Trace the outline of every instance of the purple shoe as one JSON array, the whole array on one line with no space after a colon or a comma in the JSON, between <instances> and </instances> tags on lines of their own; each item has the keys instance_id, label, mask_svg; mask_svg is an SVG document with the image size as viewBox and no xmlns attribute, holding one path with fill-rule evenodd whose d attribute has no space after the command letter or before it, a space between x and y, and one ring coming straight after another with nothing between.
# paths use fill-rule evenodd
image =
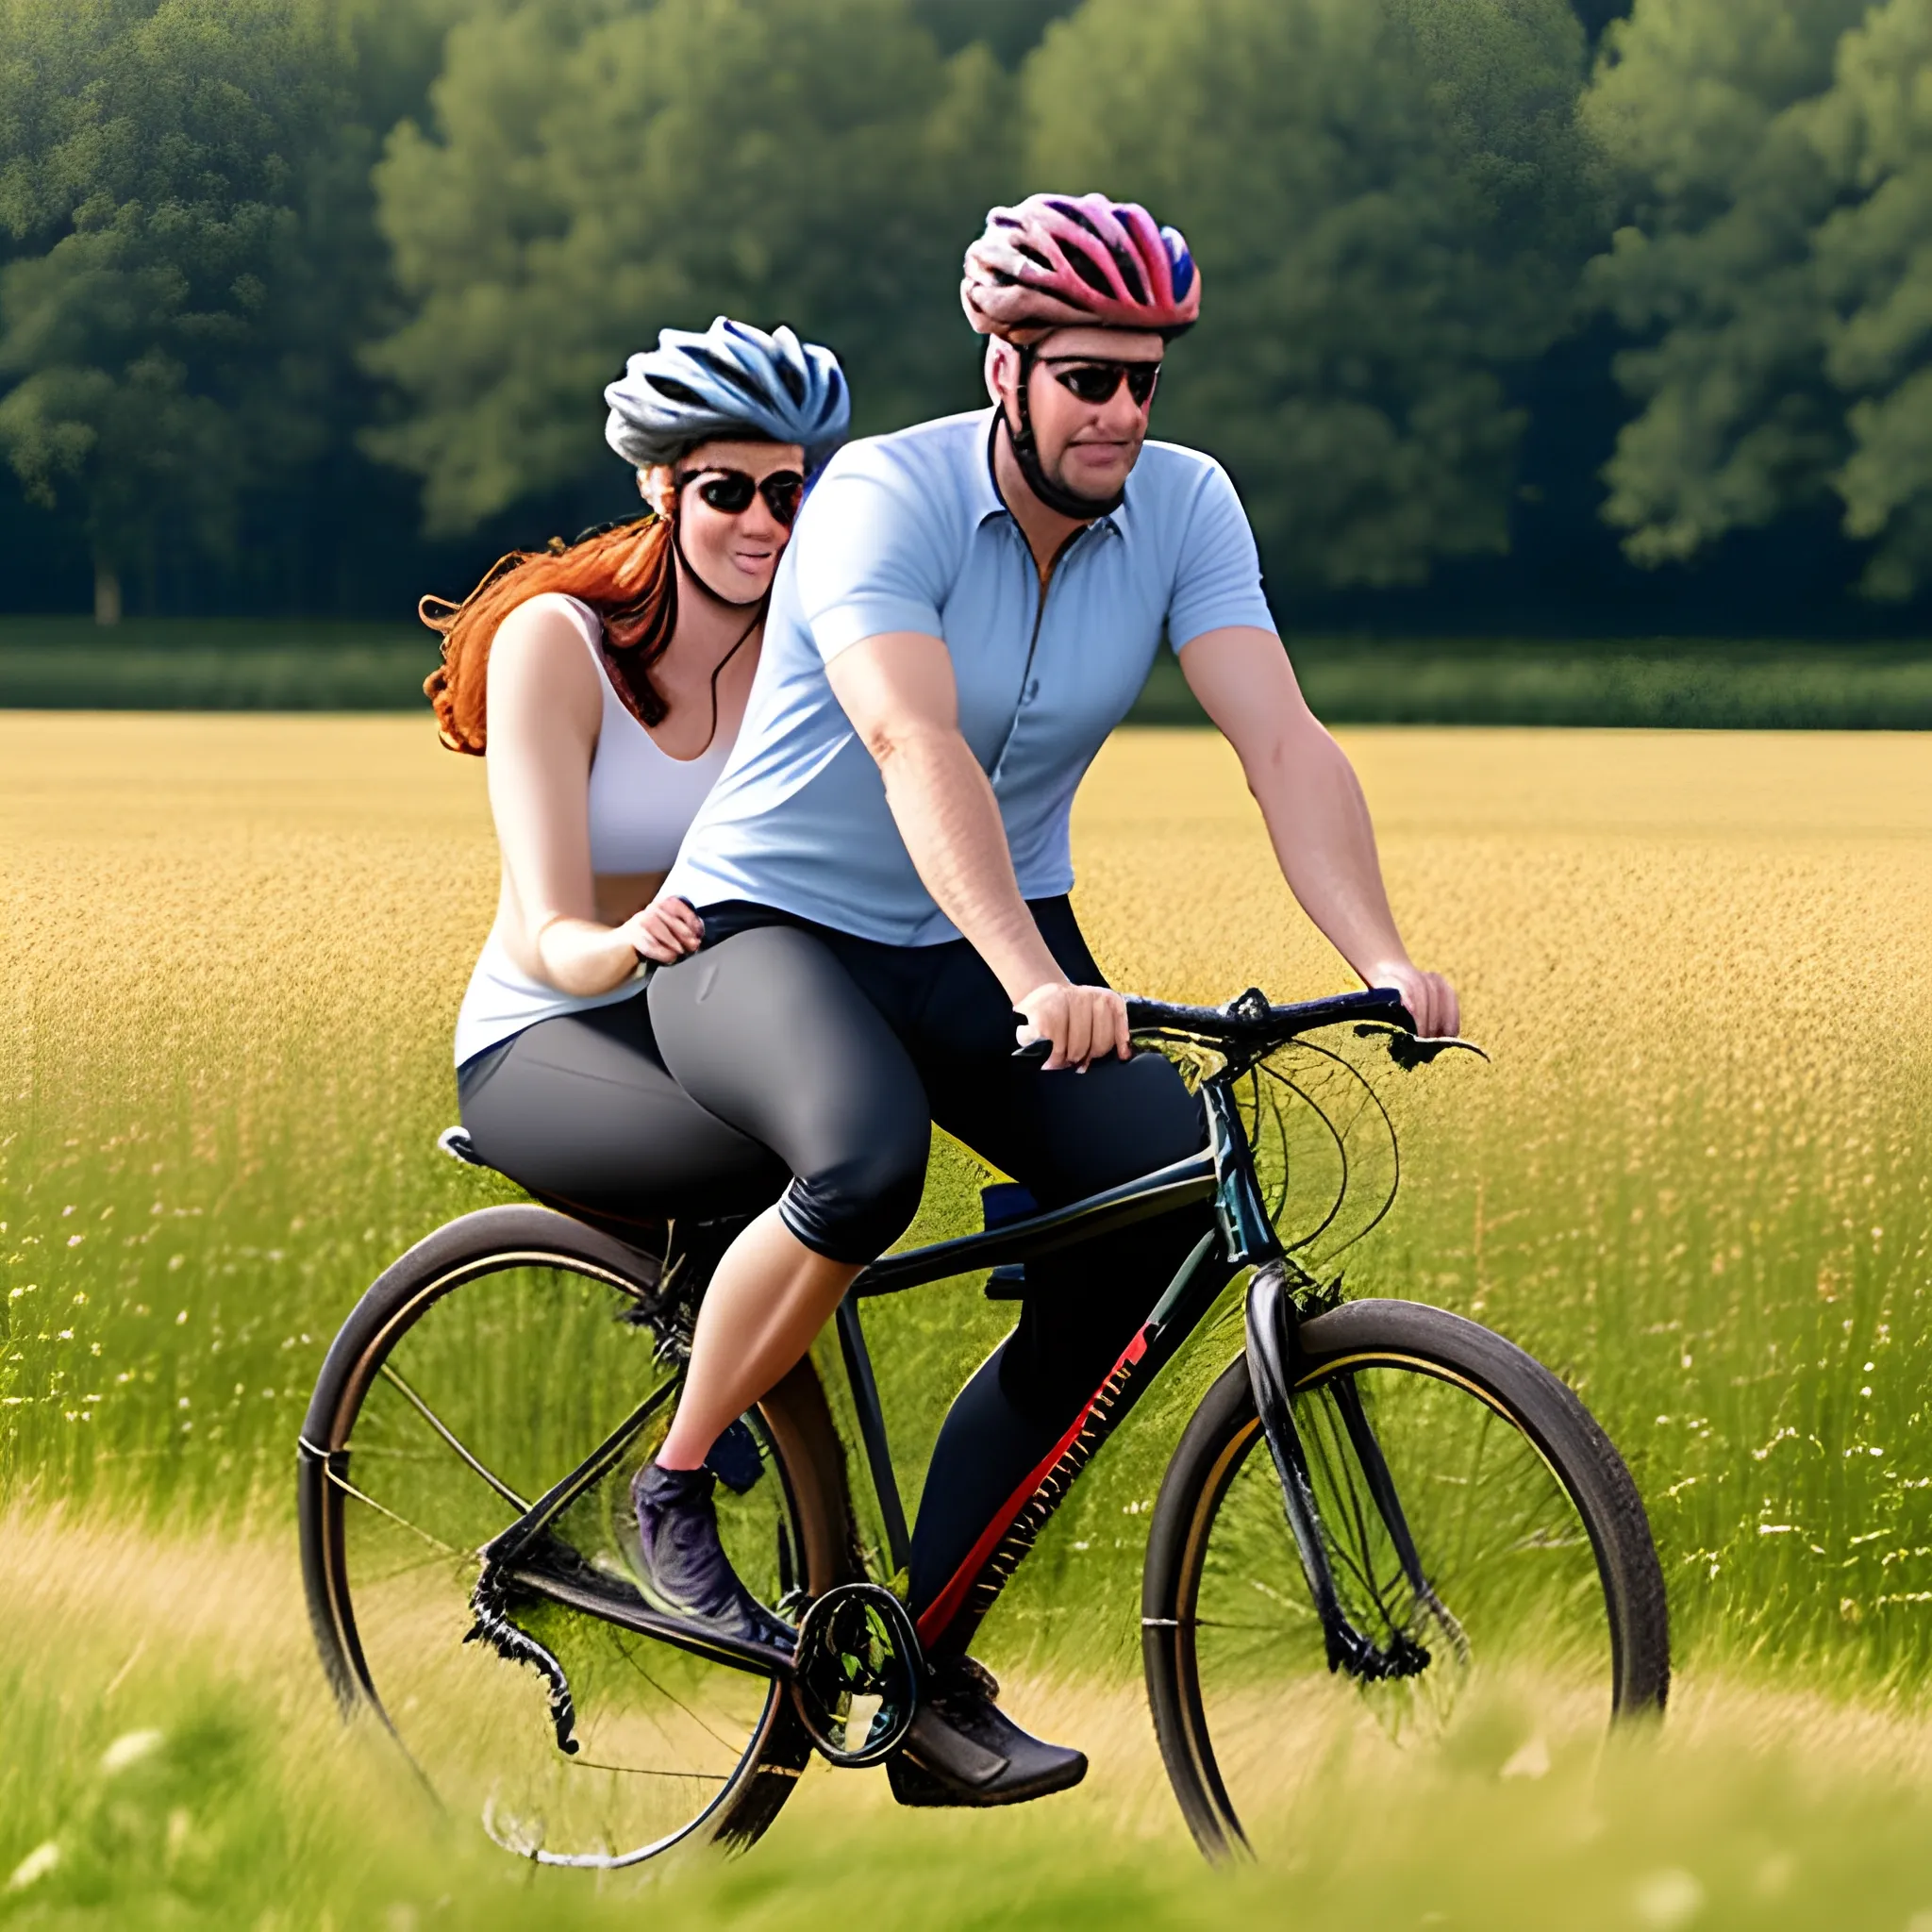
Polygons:
<instances>
[{"instance_id":1,"label":"purple shoe","mask_svg":"<svg viewBox=\"0 0 1932 1932\"><path fill-rule=\"evenodd\" d=\"M671 1471L652 1462L640 1471L630 1486L642 1556L639 1583L645 1600L659 1612L708 1625L723 1636L789 1651L794 1647L794 1633L750 1593L735 1574L719 1538L714 1499L715 1477L709 1470Z\"/></svg>"}]
</instances>

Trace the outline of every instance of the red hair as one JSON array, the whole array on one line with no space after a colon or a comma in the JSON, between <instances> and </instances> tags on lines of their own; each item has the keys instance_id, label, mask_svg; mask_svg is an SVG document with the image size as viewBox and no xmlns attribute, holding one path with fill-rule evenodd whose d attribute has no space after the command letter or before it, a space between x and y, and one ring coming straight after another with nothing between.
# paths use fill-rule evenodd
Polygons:
<instances>
[{"instance_id":1,"label":"red hair","mask_svg":"<svg viewBox=\"0 0 1932 1932\"><path fill-rule=\"evenodd\" d=\"M669 708L649 674L671 641L677 614L675 556L668 522L652 512L641 518L598 530L567 546L556 538L544 551L510 553L499 560L461 604L428 595L419 601L419 618L442 637L442 663L425 682L442 744L453 751L480 756L487 750L487 673L490 649L499 625L518 606L540 593L558 592L577 598L594 608L603 625L606 661L619 694L645 725L656 725Z\"/></svg>"}]
</instances>

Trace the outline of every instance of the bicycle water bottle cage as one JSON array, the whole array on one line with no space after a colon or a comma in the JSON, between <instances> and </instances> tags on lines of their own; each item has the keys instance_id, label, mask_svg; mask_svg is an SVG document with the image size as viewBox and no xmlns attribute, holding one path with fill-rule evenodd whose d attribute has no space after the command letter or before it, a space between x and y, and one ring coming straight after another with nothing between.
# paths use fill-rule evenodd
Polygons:
<instances>
[{"instance_id":1,"label":"bicycle water bottle cage","mask_svg":"<svg viewBox=\"0 0 1932 1932\"><path fill-rule=\"evenodd\" d=\"M811 1602L799 1624L791 1687L794 1707L816 1749L836 1767L858 1768L879 1763L899 1747L915 1719L924 1670L922 1649L912 1619L900 1599L874 1582L849 1582L835 1586Z\"/></svg>"}]
</instances>

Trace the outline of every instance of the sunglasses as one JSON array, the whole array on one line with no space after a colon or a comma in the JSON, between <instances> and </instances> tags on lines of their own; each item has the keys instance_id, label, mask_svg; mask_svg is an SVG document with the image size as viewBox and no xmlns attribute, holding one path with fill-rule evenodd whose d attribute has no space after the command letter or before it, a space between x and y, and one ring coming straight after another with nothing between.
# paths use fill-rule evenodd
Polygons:
<instances>
[{"instance_id":1,"label":"sunglasses","mask_svg":"<svg viewBox=\"0 0 1932 1932\"><path fill-rule=\"evenodd\" d=\"M805 492L805 477L793 471L780 471L756 480L749 474L734 470L687 472L675 478L678 490L699 477L698 495L707 506L727 515L741 515L750 508L755 496L761 497L776 522L789 529L794 523Z\"/></svg>"},{"instance_id":2,"label":"sunglasses","mask_svg":"<svg viewBox=\"0 0 1932 1932\"><path fill-rule=\"evenodd\" d=\"M1095 407L1112 401L1124 378L1134 403L1144 410L1155 391L1162 365L1158 362L1078 359L1060 366L1048 358L1041 360L1058 382L1083 403Z\"/></svg>"}]
</instances>

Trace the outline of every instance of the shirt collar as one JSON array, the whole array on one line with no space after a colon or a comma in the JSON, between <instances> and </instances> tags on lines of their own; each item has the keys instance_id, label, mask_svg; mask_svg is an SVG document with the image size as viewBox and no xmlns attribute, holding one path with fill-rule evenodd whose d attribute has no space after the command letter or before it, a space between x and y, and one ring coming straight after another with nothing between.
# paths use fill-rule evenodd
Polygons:
<instances>
[{"instance_id":1,"label":"shirt collar","mask_svg":"<svg viewBox=\"0 0 1932 1932\"><path fill-rule=\"evenodd\" d=\"M975 529L982 526L991 518L1011 516L999 492L993 476L992 453L997 406L991 406L981 415L976 445L978 455L972 471L970 508ZM1114 511L1097 519L1088 527L1104 530L1124 538L1133 497L1133 475L1129 474L1122 505Z\"/></svg>"}]
</instances>

